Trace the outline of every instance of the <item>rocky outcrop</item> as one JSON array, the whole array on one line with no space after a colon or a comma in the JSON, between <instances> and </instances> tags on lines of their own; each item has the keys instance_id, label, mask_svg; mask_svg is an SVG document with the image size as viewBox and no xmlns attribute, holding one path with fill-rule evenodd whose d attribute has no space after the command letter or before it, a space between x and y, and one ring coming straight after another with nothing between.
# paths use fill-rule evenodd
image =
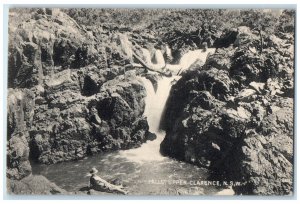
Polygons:
<instances>
[{"instance_id":1,"label":"rocky outcrop","mask_svg":"<svg viewBox=\"0 0 300 204\"><path fill-rule=\"evenodd\" d=\"M145 90L142 83L134 79L134 75L120 76L106 82L101 82L101 78L83 80L84 84L80 86L80 78L86 78L88 76L96 76L92 74L93 68L88 68L90 75L85 75L80 71L66 70L53 76L46 83L42 99L33 118L34 125L30 128L32 154L40 163L53 163L82 158L89 154L104 151L136 147L146 140L146 136L149 128L145 118L143 118ZM86 96L86 91L92 87L86 83L92 83L97 89L92 88L94 94ZM106 76L102 73L102 77ZM82 74L79 77L78 73ZM97 85L103 83L102 85Z\"/></svg>"},{"instance_id":2,"label":"rocky outcrop","mask_svg":"<svg viewBox=\"0 0 300 204\"><path fill-rule=\"evenodd\" d=\"M148 134L148 123L143 117L145 90L141 82L134 79L135 72L122 67L131 60L124 54L119 37L124 35L106 33L103 29L97 34L89 31L83 26L79 25L71 18L59 10L49 10L38 9L31 13L32 17L16 27L11 27L9 58L9 86L20 89L11 89L9 94L8 133L8 139L16 132L25 131L26 139L30 146L31 156L38 161L44 163L52 163L82 158L88 154L116 149L124 149L138 146L145 141Z\"/></svg>"},{"instance_id":3,"label":"rocky outcrop","mask_svg":"<svg viewBox=\"0 0 300 204\"><path fill-rule=\"evenodd\" d=\"M8 108L7 106L8 112L8 123L7 132L8 130L7 139L11 139L12 135L15 133L17 133L26 131L28 127L32 125L32 118L34 114L35 100L35 96L33 91L28 89L9 89L8 92L8 96L7 100Z\"/></svg>"},{"instance_id":4,"label":"rocky outcrop","mask_svg":"<svg viewBox=\"0 0 300 204\"><path fill-rule=\"evenodd\" d=\"M50 9L36 9L28 20L15 27L11 23L9 45L9 87L8 100L7 169L8 185L12 194L53 194L62 192L44 178L31 176L30 158L37 162L46 164L80 159L98 152L139 147L144 141L155 138L148 130L148 124L143 115L145 104L144 100L146 93L142 83L137 79L135 70L125 69L125 65L129 63L128 57L122 52L118 35L102 32L95 35L82 26L77 24L74 20L60 10ZM34 189L44 182L42 189ZM24 188L28 185L29 189Z\"/></svg>"},{"instance_id":5,"label":"rocky outcrop","mask_svg":"<svg viewBox=\"0 0 300 204\"><path fill-rule=\"evenodd\" d=\"M12 135L12 137L9 141L8 143L7 158L7 176L8 178L17 179L21 179L27 176L31 173L31 166L28 159L29 157L29 147L25 135L22 135L22 133Z\"/></svg>"},{"instance_id":6,"label":"rocky outcrop","mask_svg":"<svg viewBox=\"0 0 300 204\"><path fill-rule=\"evenodd\" d=\"M204 48L204 44L206 44L209 48L214 47L219 47L214 45L217 44L223 45L225 43L215 41L221 39L215 25L213 26L206 24L202 24L200 28L196 29L195 30L196 27L191 30L186 30L182 31L181 28L177 28L174 30L167 32L162 38L163 41L171 48L172 52L172 58L173 59L169 60L171 64L177 64L179 63L182 56L186 53L191 50L201 49ZM222 36L222 39L228 39L228 36ZM163 44L158 44L158 46L163 46Z\"/></svg>"},{"instance_id":7,"label":"rocky outcrop","mask_svg":"<svg viewBox=\"0 0 300 204\"><path fill-rule=\"evenodd\" d=\"M9 89L8 104L8 111L7 142L8 140L7 149L7 177L13 179L21 179L30 174L31 172L31 167L28 160L29 154L29 149L28 145L29 135L28 129L32 124L32 119L34 112L34 105L35 107L34 98L34 93L27 89L23 90L17 89Z\"/></svg>"},{"instance_id":8,"label":"rocky outcrop","mask_svg":"<svg viewBox=\"0 0 300 204\"><path fill-rule=\"evenodd\" d=\"M39 175L37 176L33 176L31 175L19 181L17 180L7 180L7 192L10 194L21 195L19 194L26 195L56 195L61 194L65 195L69 193L58 187L58 186L51 182L43 176Z\"/></svg>"},{"instance_id":9,"label":"rocky outcrop","mask_svg":"<svg viewBox=\"0 0 300 204\"><path fill-rule=\"evenodd\" d=\"M211 169L213 179L237 181L241 184L232 187L237 194L284 195L293 193L293 86L289 85L293 79L293 52L287 60L284 53L293 48L293 40L282 39L286 45L279 45L277 37L268 38L272 43L265 44L261 47L258 34L250 31L247 27L242 27L236 30L237 34L235 38L232 33L222 35L231 39L232 45L226 45L219 41L220 48L213 55L209 56L204 66L199 66L184 73L182 77L172 88L164 119L164 124L167 134L161 145L161 152L166 155Z\"/></svg>"},{"instance_id":10,"label":"rocky outcrop","mask_svg":"<svg viewBox=\"0 0 300 204\"><path fill-rule=\"evenodd\" d=\"M15 27L10 27L9 52L9 71L8 75L9 79L9 87L30 88L43 82L44 77L52 73L58 72L70 67L75 68L82 67L92 63L97 63L99 59L103 60L100 56L101 51L95 49L95 38L92 36L71 18L63 12L57 11L52 14L42 12L41 14L37 9L36 11L32 13L32 17Z\"/></svg>"},{"instance_id":11,"label":"rocky outcrop","mask_svg":"<svg viewBox=\"0 0 300 204\"><path fill-rule=\"evenodd\" d=\"M293 117L290 116L293 114L293 101L290 97L285 99L280 99L271 105L271 113L264 117L260 126L256 129L247 129L238 152L236 152L241 154L235 158L234 163L237 164L238 169L234 169L227 167L227 169L231 169L232 172L238 172L240 176L234 176L245 184L243 188L239 187L235 188L237 193L245 194L249 194L249 191L255 194L284 195L291 194L293 189Z\"/></svg>"}]
</instances>

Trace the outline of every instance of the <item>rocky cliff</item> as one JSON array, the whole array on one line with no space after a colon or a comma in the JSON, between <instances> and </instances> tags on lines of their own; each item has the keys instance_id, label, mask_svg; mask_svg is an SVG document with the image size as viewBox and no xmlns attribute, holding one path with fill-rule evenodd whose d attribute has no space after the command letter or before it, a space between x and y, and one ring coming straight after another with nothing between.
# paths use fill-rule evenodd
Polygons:
<instances>
[{"instance_id":1,"label":"rocky cliff","mask_svg":"<svg viewBox=\"0 0 300 204\"><path fill-rule=\"evenodd\" d=\"M172 87L164 119L164 124L167 134L161 145L161 152L166 155L211 169L213 178L216 179L240 182L240 185L232 186L237 194L276 195L289 194L293 192L293 104L294 50L294 36L289 33L280 33L276 36L263 33L264 39L263 43L258 32L252 31L247 27L239 27L239 30L232 30L225 33L217 40L218 48L214 54L210 55L203 66L194 64L191 70L183 74L182 78ZM231 44L222 44L222 42L231 42Z\"/></svg>"},{"instance_id":2,"label":"rocky cliff","mask_svg":"<svg viewBox=\"0 0 300 204\"><path fill-rule=\"evenodd\" d=\"M22 183L13 180L23 179L31 174L30 157L38 162L47 164L78 159L98 152L137 147L147 140L149 134L147 122L143 115L145 104L144 100L146 93L142 83L137 79L135 70L125 70L124 66L129 60L122 51L118 34L113 35L107 31L93 32L78 24L70 17L57 9L35 9L27 20L16 26L11 22L9 29L10 34L9 45L9 73L8 116L7 177L13 181L9 184L18 185ZM12 187L12 193L19 193L16 187Z\"/></svg>"}]
</instances>

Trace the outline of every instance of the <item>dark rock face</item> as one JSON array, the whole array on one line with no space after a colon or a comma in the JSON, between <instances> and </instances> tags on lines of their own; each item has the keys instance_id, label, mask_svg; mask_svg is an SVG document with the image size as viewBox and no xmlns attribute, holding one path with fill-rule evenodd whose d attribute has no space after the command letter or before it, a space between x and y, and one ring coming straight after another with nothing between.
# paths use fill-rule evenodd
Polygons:
<instances>
[{"instance_id":1,"label":"dark rock face","mask_svg":"<svg viewBox=\"0 0 300 204\"><path fill-rule=\"evenodd\" d=\"M238 34L238 31L234 29L233 29L229 31L224 31L221 35L221 36L216 39L214 43L214 47L218 48L227 47L228 47L235 42Z\"/></svg>"},{"instance_id":2,"label":"dark rock face","mask_svg":"<svg viewBox=\"0 0 300 204\"><path fill-rule=\"evenodd\" d=\"M161 152L166 155L211 169L215 179L238 181L242 184L233 188L237 194L284 195L293 193L293 93L293 86L289 85L293 79L293 52L288 61L283 53L288 52L293 46L293 41L285 39L279 39L288 45L277 50L273 47L265 46L261 51L257 42L258 36L243 26L240 30L233 44L217 49L216 53L208 57L207 61L204 66L185 72L182 77L172 88L164 119L164 124L167 134L161 145ZM273 42L279 40L272 37Z\"/></svg>"},{"instance_id":3,"label":"dark rock face","mask_svg":"<svg viewBox=\"0 0 300 204\"><path fill-rule=\"evenodd\" d=\"M56 39L53 45L53 62L54 66L62 66L62 68L68 68L72 62L71 59L72 55L76 52L77 49L74 44L72 44L71 40L63 38L61 39Z\"/></svg>"},{"instance_id":4,"label":"dark rock face","mask_svg":"<svg viewBox=\"0 0 300 204\"><path fill-rule=\"evenodd\" d=\"M41 52L36 44L32 42L24 42L23 44L18 47L13 48L12 52L9 53L9 66L10 64L9 73L9 81L10 81L9 85L12 87L17 86L15 87L25 88L31 85L32 84L38 84L40 80L41 80L43 75L41 67Z\"/></svg>"},{"instance_id":5,"label":"dark rock face","mask_svg":"<svg viewBox=\"0 0 300 204\"><path fill-rule=\"evenodd\" d=\"M44 178L31 176L31 167L29 161L30 157L38 162L47 164L79 159L98 152L137 147L147 140L155 137L148 132L148 124L143 115L145 104L146 91L141 82L137 79L135 70L126 71L122 65L127 64L119 46L115 41L111 42L109 37L101 35L97 38L65 14L58 10L52 11L39 10L34 13L32 18L15 28L9 29L15 32L10 34L9 53L9 92L8 96L7 175L10 192L16 194L53 194L61 192ZM42 189L36 189L42 182L46 182ZM46 16L47 12L52 14ZM29 190L24 188L30 186Z\"/></svg>"},{"instance_id":6,"label":"dark rock face","mask_svg":"<svg viewBox=\"0 0 300 204\"><path fill-rule=\"evenodd\" d=\"M77 71L66 70L61 73L59 73L52 77L46 85L44 92L44 102L37 107L37 111L33 118L33 125L30 130L31 141L31 151L33 151L36 159L40 162L45 163L53 163L70 160L83 158L88 154L104 151L120 149L126 149L132 147L138 147L142 142L146 141L146 136L148 133L148 127L146 119L142 116L144 109L144 98L146 95L143 85L133 77L129 77L125 79L122 75L104 83L96 94L88 96L83 95L79 85ZM83 86L85 91L87 87Z\"/></svg>"},{"instance_id":7,"label":"dark rock face","mask_svg":"<svg viewBox=\"0 0 300 204\"><path fill-rule=\"evenodd\" d=\"M94 45L95 41L94 36L92 36L65 13L56 10L55 15L47 16L46 13L42 14L36 12L32 14L32 18L15 28L10 26L10 30L15 32L10 33L9 46L9 61L8 66L9 74L9 87L30 88L43 82L44 77L52 73L58 72L68 68L76 68L83 67L89 64L97 63L95 60L99 58L100 50L96 50ZM36 15L40 17L34 19Z\"/></svg>"},{"instance_id":8,"label":"dark rock face","mask_svg":"<svg viewBox=\"0 0 300 204\"><path fill-rule=\"evenodd\" d=\"M219 47L214 45L214 44L218 44L223 47L227 46L219 39L223 39L223 41L225 41L230 37L226 36L222 36L222 38L218 35L220 35L215 26L211 26L207 24L203 24L201 27L195 30L187 30L183 31L175 29L168 32L163 36L163 41L165 41L171 49L172 51L172 59L166 60L168 61L172 64L178 64L182 56L190 50L200 49L204 48L204 42L209 48L214 47ZM220 42L216 42L216 40L219 40Z\"/></svg>"}]
</instances>

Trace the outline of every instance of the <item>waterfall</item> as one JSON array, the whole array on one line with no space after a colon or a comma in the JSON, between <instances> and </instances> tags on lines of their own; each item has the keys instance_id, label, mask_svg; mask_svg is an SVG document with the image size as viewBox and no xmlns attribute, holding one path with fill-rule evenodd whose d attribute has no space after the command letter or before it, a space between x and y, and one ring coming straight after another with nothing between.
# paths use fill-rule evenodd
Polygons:
<instances>
[{"instance_id":1,"label":"waterfall","mask_svg":"<svg viewBox=\"0 0 300 204\"><path fill-rule=\"evenodd\" d=\"M149 126L149 131L151 132L158 133L162 130L159 129L160 123L161 118L164 110L165 105L167 101L172 84L172 81L177 79L180 77L178 76L175 76L171 77L164 77L158 81L157 91L155 94L154 88L152 84L149 80L145 78L141 78L141 79L145 86L147 93L146 101L146 105L144 114L147 118L147 119Z\"/></svg>"},{"instance_id":2,"label":"waterfall","mask_svg":"<svg viewBox=\"0 0 300 204\"><path fill-rule=\"evenodd\" d=\"M146 105L144 113L144 117L146 115L149 126L149 131L156 134L157 138L152 141L148 141L138 148L128 150L120 151L120 155L125 157L130 160L137 162L154 161L158 161L166 159L160 153L160 145L163 140L165 136L165 131L160 129L160 124L162 116L172 85L172 80L178 80L181 76L174 75L173 77L163 77L159 80L156 93L152 84L149 80L142 76L140 79L146 89L147 95L145 101ZM167 64L166 67L170 69L173 73L177 73L184 70L188 68L196 61L200 59L205 63L207 56L209 52L213 53L216 49L209 49L205 51L199 50L190 51L183 55L178 65L171 65ZM150 53L147 49L143 49L143 57L146 62L151 64L155 68L161 68L164 63L164 59L162 54L160 50L156 50L155 55L155 64L151 63L150 54Z\"/></svg>"},{"instance_id":3,"label":"waterfall","mask_svg":"<svg viewBox=\"0 0 300 204\"><path fill-rule=\"evenodd\" d=\"M182 70L187 69L195 62L198 60L201 60L203 63L203 65L206 61L207 56L209 53L213 53L215 52L215 48L209 48L205 51L204 51L201 49L190 51L189 51L185 54L184 54L180 60L180 65L182 66Z\"/></svg>"},{"instance_id":4,"label":"waterfall","mask_svg":"<svg viewBox=\"0 0 300 204\"><path fill-rule=\"evenodd\" d=\"M175 74L179 74L183 71L187 69L194 63L198 60L201 60L203 63L204 64L209 53L212 54L214 53L216 49L214 48L209 48L205 51L201 50L203 49L192 50L194 51L189 51L182 56L179 63L179 64L172 65L174 64L168 64L167 63L166 68L170 70Z\"/></svg>"},{"instance_id":5,"label":"waterfall","mask_svg":"<svg viewBox=\"0 0 300 204\"><path fill-rule=\"evenodd\" d=\"M165 66L165 61L162 53L161 50L155 50L154 59L155 63L153 63L153 69L158 70Z\"/></svg>"},{"instance_id":6,"label":"waterfall","mask_svg":"<svg viewBox=\"0 0 300 204\"><path fill-rule=\"evenodd\" d=\"M146 89L147 95L145 99L146 107L145 106L144 117L146 115L149 126L149 131L156 134L157 138L152 141L148 141L138 148L122 151L121 150L120 154L130 160L138 162L153 161L160 161L166 158L160 154L159 148L160 150L160 145L165 136L165 132L163 130L159 129L160 125L161 118L164 110L165 105L167 101L172 84L172 81L178 79L180 76L176 76L172 77L164 77L158 81L157 91L155 93L152 83L147 79L143 77L139 78L144 85Z\"/></svg>"}]
</instances>

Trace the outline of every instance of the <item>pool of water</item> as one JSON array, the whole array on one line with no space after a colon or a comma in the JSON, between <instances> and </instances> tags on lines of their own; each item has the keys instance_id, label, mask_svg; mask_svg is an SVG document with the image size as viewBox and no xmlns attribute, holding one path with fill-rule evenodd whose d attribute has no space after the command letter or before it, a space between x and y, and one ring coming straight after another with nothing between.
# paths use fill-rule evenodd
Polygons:
<instances>
[{"instance_id":1,"label":"pool of water","mask_svg":"<svg viewBox=\"0 0 300 204\"><path fill-rule=\"evenodd\" d=\"M99 170L98 175L106 180L119 179L131 195L176 195L180 194L185 195L211 195L220 191L216 186L210 185L206 186L202 183L207 180L208 174L207 170L193 165L166 157L164 159L145 161L135 161L130 158L129 159L124 156L123 151L118 151L118 152L98 154L79 161L74 161L48 165L33 164L33 174L39 174L43 175L51 181L55 183L60 187L71 192L77 191L89 185L89 177L87 175L92 167L95 167Z\"/></svg>"}]
</instances>

